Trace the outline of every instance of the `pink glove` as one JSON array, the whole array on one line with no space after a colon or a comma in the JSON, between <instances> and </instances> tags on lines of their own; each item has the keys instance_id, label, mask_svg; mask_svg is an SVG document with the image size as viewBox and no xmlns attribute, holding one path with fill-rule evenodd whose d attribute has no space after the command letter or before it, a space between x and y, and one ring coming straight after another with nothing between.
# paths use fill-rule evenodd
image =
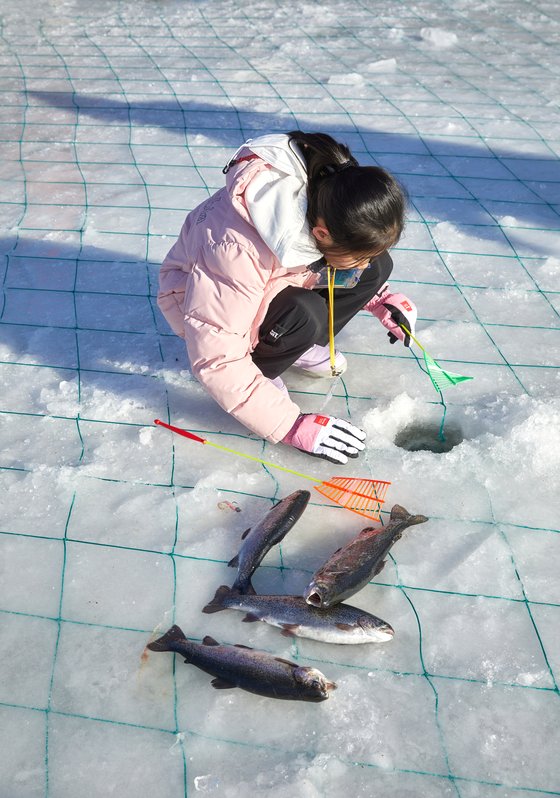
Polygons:
<instances>
[{"instance_id":1,"label":"pink glove","mask_svg":"<svg viewBox=\"0 0 560 798\"><path fill-rule=\"evenodd\" d=\"M417 316L417 309L413 302L401 293L394 294L390 293L388 284L363 308L376 316L389 331L388 335L392 345L398 339L402 341L407 348L410 344L410 337L399 325L404 325L414 335Z\"/></svg>"},{"instance_id":2,"label":"pink glove","mask_svg":"<svg viewBox=\"0 0 560 798\"><path fill-rule=\"evenodd\" d=\"M365 447L365 433L360 429L342 419L316 414L300 414L293 426L281 442L338 464L346 464L348 457L355 458Z\"/></svg>"}]
</instances>

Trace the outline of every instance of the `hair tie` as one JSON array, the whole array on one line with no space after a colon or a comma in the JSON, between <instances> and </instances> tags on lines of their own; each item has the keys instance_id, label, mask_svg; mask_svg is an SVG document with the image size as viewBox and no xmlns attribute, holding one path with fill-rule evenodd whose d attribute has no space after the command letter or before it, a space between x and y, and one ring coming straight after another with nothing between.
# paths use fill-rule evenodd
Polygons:
<instances>
[{"instance_id":1,"label":"hair tie","mask_svg":"<svg viewBox=\"0 0 560 798\"><path fill-rule=\"evenodd\" d=\"M350 167L358 165L355 159L351 159L341 164L326 164L319 170L318 177L322 178L329 177L335 174L337 174L345 170Z\"/></svg>"},{"instance_id":2,"label":"hair tie","mask_svg":"<svg viewBox=\"0 0 560 798\"><path fill-rule=\"evenodd\" d=\"M352 160L348 160L342 164L337 166L335 171L338 173L343 171L350 167L355 166L357 165L356 161Z\"/></svg>"}]
</instances>

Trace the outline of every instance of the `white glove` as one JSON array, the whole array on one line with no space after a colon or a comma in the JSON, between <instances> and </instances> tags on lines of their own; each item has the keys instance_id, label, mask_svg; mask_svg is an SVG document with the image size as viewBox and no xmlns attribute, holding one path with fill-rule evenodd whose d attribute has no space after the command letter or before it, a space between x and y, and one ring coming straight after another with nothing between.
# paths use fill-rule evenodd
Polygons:
<instances>
[{"instance_id":1,"label":"white glove","mask_svg":"<svg viewBox=\"0 0 560 798\"><path fill-rule=\"evenodd\" d=\"M365 433L361 429L342 419L318 414L301 414L282 442L309 453L338 464L346 464L348 457L355 458L365 447Z\"/></svg>"}]
</instances>

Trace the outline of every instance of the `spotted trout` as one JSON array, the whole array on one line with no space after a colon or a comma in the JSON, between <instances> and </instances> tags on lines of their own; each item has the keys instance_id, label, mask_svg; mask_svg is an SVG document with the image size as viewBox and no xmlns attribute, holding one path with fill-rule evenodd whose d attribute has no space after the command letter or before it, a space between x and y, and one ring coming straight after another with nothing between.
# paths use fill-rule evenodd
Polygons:
<instances>
[{"instance_id":1,"label":"spotted trout","mask_svg":"<svg viewBox=\"0 0 560 798\"><path fill-rule=\"evenodd\" d=\"M331 608L321 609L311 606L300 596L268 595L246 595L240 594L224 585L218 588L213 600L203 608L203 613L212 613L227 609L233 609L245 612L244 622L262 621L282 629L282 635L290 637L297 636L334 644L357 644L389 641L394 636L394 630L386 622L367 612L347 604L339 604Z\"/></svg>"},{"instance_id":2,"label":"spotted trout","mask_svg":"<svg viewBox=\"0 0 560 798\"><path fill-rule=\"evenodd\" d=\"M327 608L340 602L357 592L383 569L388 552L407 527L425 522L429 519L423 515L413 515L399 505L394 505L391 511L389 523L383 527L368 527L362 530L357 537L335 552L330 558L314 575L304 593L304 598L307 603L317 608Z\"/></svg>"},{"instance_id":3,"label":"spotted trout","mask_svg":"<svg viewBox=\"0 0 560 798\"><path fill-rule=\"evenodd\" d=\"M238 553L227 565L239 568L233 589L240 593L255 593L251 580L252 575L263 559L272 547L280 542L296 523L305 509L310 499L310 492L305 490L298 490L283 499L271 508L263 518L254 526L247 529L242 536L243 543Z\"/></svg>"},{"instance_id":4,"label":"spotted trout","mask_svg":"<svg viewBox=\"0 0 560 798\"><path fill-rule=\"evenodd\" d=\"M239 688L259 695L281 699L319 702L328 699L330 691L336 688L335 684L328 681L321 672L313 668L300 665L242 645L222 645L209 636L205 636L201 644L188 640L180 628L174 625L160 638L148 644L147 648L152 651L165 652L175 652L184 657L186 662L213 676L211 683L215 689Z\"/></svg>"}]
</instances>

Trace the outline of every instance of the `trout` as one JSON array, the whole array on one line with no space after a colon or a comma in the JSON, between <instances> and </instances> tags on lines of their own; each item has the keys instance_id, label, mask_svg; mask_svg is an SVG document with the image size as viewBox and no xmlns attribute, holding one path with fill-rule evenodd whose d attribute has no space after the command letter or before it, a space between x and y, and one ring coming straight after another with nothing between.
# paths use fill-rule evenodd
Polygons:
<instances>
[{"instance_id":1,"label":"trout","mask_svg":"<svg viewBox=\"0 0 560 798\"><path fill-rule=\"evenodd\" d=\"M339 604L331 608L319 609L309 605L302 596L262 595L246 595L240 594L224 585L218 588L213 600L203 608L203 613L213 613L228 609L239 610L246 613L243 622L263 621L271 625L280 627L284 636L290 637L297 636L334 644L354 644L384 642L392 639L394 632L391 626L379 618L362 610L347 604Z\"/></svg>"},{"instance_id":2,"label":"trout","mask_svg":"<svg viewBox=\"0 0 560 798\"><path fill-rule=\"evenodd\" d=\"M268 653L259 651L243 645L222 645L209 636L204 637L202 644L187 640L181 628L174 625L160 638L148 644L147 648L152 651L165 652L175 652L184 657L187 664L191 664L214 677L210 683L216 689L239 688L259 695L281 699L319 702L328 699L330 691L337 687L318 670L282 659Z\"/></svg>"},{"instance_id":3,"label":"trout","mask_svg":"<svg viewBox=\"0 0 560 798\"><path fill-rule=\"evenodd\" d=\"M423 515L413 515L399 505L394 505L391 511L389 523L384 527L368 527L362 530L357 537L335 552L330 558L315 574L304 592L304 598L307 603L317 608L327 608L340 602L357 592L383 569L388 552L407 527L425 522L429 519Z\"/></svg>"},{"instance_id":4,"label":"trout","mask_svg":"<svg viewBox=\"0 0 560 798\"><path fill-rule=\"evenodd\" d=\"M310 492L305 490L298 490L283 499L271 508L263 518L254 526L247 529L242 536L243 543L238 553L227 565L239 568L233 589L241 593L255 593L251 580L252 575L263 559L272 547L281 541L299 519L306 507L310 498Z\"/></svg>"}]
</instances>

